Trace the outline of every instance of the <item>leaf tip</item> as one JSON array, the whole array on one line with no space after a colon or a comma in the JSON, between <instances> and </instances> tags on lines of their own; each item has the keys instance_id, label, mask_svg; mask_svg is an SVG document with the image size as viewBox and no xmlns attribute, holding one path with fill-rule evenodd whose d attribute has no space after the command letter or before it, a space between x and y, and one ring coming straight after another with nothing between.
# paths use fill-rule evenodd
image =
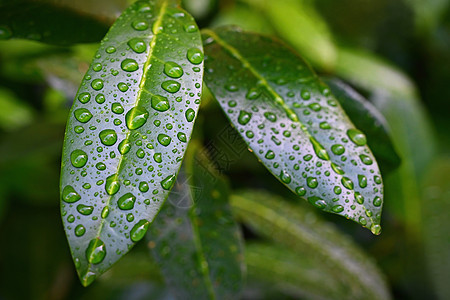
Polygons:
<instances>
[{"instance_id":1,"label":"leaf tip","mask_svg":"<svg viewBox=\"0 0 450 300\"><path fill-rule=\"evenodd\" d=\"M87 287L96 279L97 275L97 274L93 272L88 270L88 271L82 274L79 274L79 276L81 283L84 286L82 287Z\"/></svg>"}]
</instances>

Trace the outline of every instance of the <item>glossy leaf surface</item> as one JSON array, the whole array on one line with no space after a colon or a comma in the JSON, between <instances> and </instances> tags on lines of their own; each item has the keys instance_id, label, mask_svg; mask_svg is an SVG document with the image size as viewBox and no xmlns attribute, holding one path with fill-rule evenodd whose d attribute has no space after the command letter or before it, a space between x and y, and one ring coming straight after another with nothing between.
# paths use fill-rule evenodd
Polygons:
<instances>
[{"instance_id":1,"label":"glossy leaf surface","mask_svg":"<svg viewBox=\"0 0 450 300\"><path fill-rule=\"evenodd\" d=\"M238 299L243 282L243 252L240 231L231 213L231 209L228 203L229 193L228 184L212 168L212 163L204 157L203 152L197 152L195 156L187 155L183 169L173 190L151 228L148 236L154 257L160 266L169 287L178 299Z\"/></svg>"},{"instance_id":2,"label":"glossy leaf surface","mask_svg":"<svg viewBox=\"0 0 450 300\"><path fill-rule=\"evenodd\" d=\"M99 42L108 30L108 23L98 20L94 16L81 13L73 9L55 4L43 2L19 1L12 1L12 2L0 4L0 39L21 38L35 40L47 43L59 45L68 45L76 43L82 43Z\"/></svg>"},{"instance_id":3,"label":"glossy leaf surface","mask_svg":"<svg viewBox=\"0 0 450 300\"><path fill-rule=\"evenodd\" d=\"M367 136L368 144L376 158L382 172L388 172L394 169L400 165L400 159L395 150L391 139L389 125L384 117L375 107L372 103L367 100L360 94L347 84L337 79L325 78L324 82L329 86L331 91L341 105L356 127L362 129Z\"/></svg>"},{"instance_id":4,"label":"glossy leaf surface","mask_svg":"<svg viewBox=\"0 0 450 300\"><path fill-rule=\"evenodd\" d=\"M383 190L382 182L376 161L368 147L365 135L352 124L326 85L321 82L315 74L301 58L278 41L264 36L242 32L235 28L222 28L215 31L204 31L203 38L205 47L206 59L205 83L219 102L227 116L252 150L273 175L299 196L306 199L315 206L325 211L342 215L357 222L370 229L375 234L379 234L381 229L380 224Z\"/></svg>"},{"instance_id":5,"label":"glossy leaf surface","mask_svg":"<svg viewBox=\"0 0 450 300\"><path fill-rule=\"evenodd\" d=\"M336 293L344 293L345 297L336 296L332 299L390 299L387 286L381 274L370 258L365 255L349 238L342 234L331 224L324 222L312 213L296 205L290 204L280 197L261 191L250 190L240 192L232 195L230 203L240 219L257 233L295 252L296 256L301 256L303 262L309 264L308 268L317 268L320 273L326 272L333 280L327 288L332 290ZM315 287L304 287L312 291ZM322 284L328 285L328 282L321 281ZM323 280L322 274L319 277Z\"/></svg>"},{"instance_id":6,"label":"glossy leaf surface","mask_svg":"<svg viewBox=\"0 0 450 300\"><path fill-rule=\"evenodd\" d=\"M66 232L78 272L83 284L88 285L122 256L142 237L172 188L188 142L200 100L203 57L199 31L192 17L169 1L148 2L138 1L125 11L112 27L102 42L76 96L67 125L63 156L61 182L61 210Z\"/></svg>"}]
</instances>

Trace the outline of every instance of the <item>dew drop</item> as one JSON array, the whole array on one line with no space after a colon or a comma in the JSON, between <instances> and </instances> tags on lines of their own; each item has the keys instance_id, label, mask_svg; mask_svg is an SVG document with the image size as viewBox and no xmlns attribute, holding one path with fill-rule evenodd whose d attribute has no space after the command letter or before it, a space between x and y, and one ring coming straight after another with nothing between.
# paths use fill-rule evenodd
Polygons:
<instances>
[{"instance_id":1,"label":"dew drop","mask_svg":"<svg viewBox=\"0 0 450 300\"><path fill-rule=\"evenodd\" d=\"M116 52L116 48L114 46L110 46L106 48L105 51L106 53L111 54L115 52Z\"/></svg>"},{"instance_id":2,"label":"dew drop","mask_svg":"<svg viewBox=\"0 0 450 300\"><path fill-rule=\"evenodd\" d=\"M306 189L303 187L297 187L296 190L297 195L302 196L304 196L306 193Z\"/></svg>"},{"instance_id":3,"label":"dew drop","mask_svg":"<svg viewBox=\"0 0 450 300\"><path fill-rule=\"evenodd\" d=\"M277 118L275 114L271 112L267 112L265 113L264 114L265 118L270 121L272 122L276 122Z\"/></svg>"},{"instance_id":4,"label":"dew drop","mask_svg":"<svg viewBox=\"0 0 450 300\"><path fill-rule=\"evenodd\" d=\"M381 198L377 196L376 196L373 201L373 205L377 207L381 206L382 202Z\"/></svg>"},{"instance_id":5,"label":"dew drop","mask_svg":"<svg viewBox=\"0 0 450 300\"><path fill-rule=\"evenodd\" d=\"M77 168L81 168L87 164L88 158L87 154L82 150L78 149L72 151L70 157L71 162L73 166Z\"/></svg>"},{"instance_id":6,"label":"dew drop","mask_svg":"<svg viewBox=\"0 0 450 300\"><path fill-rule=\"evenodd\" d=\"M78 201L82 198L81 197L75 190L72 186L68 185L66 186L65 186L62 192L62 200L65 202L69 203L73 203Z\"/></svg>"},{"instance_id":7,"label":"dew drop","mask_svg":"<svg viewBox=\"0 0 450 300\"><path fill-rule=\"evenodd\" d=\"M117 84L118 89L122 92L126 92L129 88L127 84L123 82L121 82Z\"/></svg>"},{"instance_id":8,"label":"dew drop","mask_svg":"<svg viewBox=\"0 0 450 300\"><path fill-rule=\"evenodd\" d=\"M359 192L355 192L355 201L356 199L357 203L362 204L364 203L364 198Z\"/></svg>"},{"instance_id":9,"label":"dew drop","mask_svg":"<svg viewBox=\"0 0 450 300\"><path fill-rule=\"evenodd\" d=\"M148 23L146 21L142 20L136 20L131 24L134 29L138 31L143 31L147 29L148 29Z\"/></svg>"},{"instance_id":10,"label":"dew drop","mask_svg":"<svg viewBox=\"0 0 450 300\"><path fill-rule=\"evenodd\" d=\"M170 93L174 93L178 92L181 86L182 85L178 82L173 80L166 80L168 81L164 81L161 85L161 87L165 90Z\"/></svg>"},{"instance_id":11,"label":"dew drop","mask_svg":"<svg viewBox=\"0 0 450 300\"><path fill-rule=\"evenodd\" d=\"M364 146L367 142L366 137L362 132L357 129L349 129L347 132L348 137L357 145L360 146Z\"/></svg>"},{"instance_id":12,"label":"dew drop","mask_svg":"<svg viewBox=\"0 0 450 300\"><path fill-rule=\"evenodd\" d=\"M136 198L132 193L126 193L118 199L118 205L120 209L125 210L129 210L133 209L135 204Z\"/></svg>"},{"instance_id":13,"label":"dew drop","mask_svg":"<svg viewBox=\"0 0 450 300\"><path fill-rule=\"evenodd\" d=\"M187 58L191 63L196 65L201 63L203 60L203 54L201 50L197 48L189 48L187 52Z\"/></svg>"},{"instance_id":14,"label":"dew drop","mask_svg":"<svg viewBox=\"0 0 450 300\"><path fill-rule=\"evenodd\" d=\"M101 79L94 79L91 83L91 87L95 90L101 90L103 88L104 84L103 80Z\"/></svg>"},{"instance_id":15,"label":"dew drop","mask_svg":"<svg viewBox=\"0 0 450 300\"><path fill-rule=\"evenodd\" d=\"M252 114L246 111L240 111L240 113L238 117L238 120L239 124L244 125L246 125L251 120Z\"/></svg>"},{"instance_id":16,"label":"dew drop","mask_svg":"<svg viewBox=\"0 0 450 300\"><path fill-rule=\"evenodd\" d=\"M84 226L80 224L76 226L74 232L77 237L83 236L85 234L86 230Z\"/></svg>"},{"instance_id":17,"label":"dew drop","mask_svg":"<svg viewBox=\"0 0 450 300\"><path fill-rule=\"evenodd\" d=\"M121 62L121 66L122 70L126 71L127 72L133 72L137 70L138 70L139 67L137 61L133 59L127 58Z\"/></svg>"},{"instance_id":18,"label":"dew drop","mask_svg":"<svg viewBox=\"0 0 450 300\"><path fill-rule=\"evenodd\" d=\"M282 170L279 177L280 177L281 181L286 184L289 184L290 183L292 179L290 175L291 174L288 174L286 170Z\"/></svg>"},{"instance_id":19,"label":"dew drop","mask_svg":"<svg viewBox=\"0 0 450 300\"><path fill-rule=\"evenodd\" d=\"M332 207L332 211L336 213L340 213L340 212L344 211L344 207L341 205L336 205Z\"/></svg>"},{"instance_id":20,"label":"dew drop","mask_svg":"<svg viewBox=\"0 0 450 300\"><path fill-rule=\"evenodd\" d=\"M318 186L318 182L316 178L312 177L308 177L307 180L307 186L311 188L316 188Z\"/></svg>"},{"instance_id":21,"label":"dew drop","mask_svg":"<svg viewBox=\"0 0 450 300\"><path fill-rule=\"evenodd\" d=\"M258 98L260 96L261 92L261 90L257 88L254 87L249 89L246 95L246 99L250 100L254 100Z\"/></svg>"},{"instance_id":22,"label":"dew drop","mask_svg":"<svg viewBox=\"0 0 450 300\"><path fill-rule=\"evenodd\" d=\"M345 149L343 145L339 144L336 144L332 146L331 149L334 154L339 155L343 154L345 151Z\"/></svg>"},{"instance_id":23,"label":"dew drop","mask_svg":"<svg viewBox=\"0 0 450 300\"><path fill-rule=\"evenodd\" d=\"M362 188L365 188L367 185L367 180L366 176L359 174L358 177L359 186Z\"/></svg>"},{"instance_id":24,"label":"dew drop","mask_svg":"<svg viewBox=\"0 0 450 300\"><path fill-rule=\"evenodd\" d=\"M91 100L91 96L88 92L84 92L80 94L79 93L78 99L81 103L85 104L85 103L89 102L90 98Z\"/></svg>"},{"instance_id":25,"label":"dew drop","mask_svg":"<svg viewBox=\"0 0 450 300\"><path fill-rule=\"evenodd\" d=\"M161 181L161 185L163 189L168 190L170 190L172 187L175 181L176 177L175 175L170 175L165 178L165 179Z\"/></svg>"},{"instance_id":26,"label":"dew drop","mask_svg":"<svg viewBox=\"0 0 450 300\"><path fill-rule=\"evenodd\" d=\"M120 102L116 102L112 104L111 107L112 112L116 113L117 114L122 114L124 111L124 109Z\"/></svg>"},{"instance_id":27,"label":"dew drop","mask_svg":"<svg viewBox=\"0 0 450 300\"><path fill-rule=\"evenodd\" d=\"M151 99L151 107L156 110L162 112L166 111L171 107L167 98L159 95L153 95Z\"/></svg>"},{"instance_id":28,"label":"dew drop","mask_svg":"<svg viewBox=\"0 0 450 300\"><path fill-rule=\"evenodd\" d=\"M350 189L348 190L353 190L354 186L354 185L351 179L347 177L342 177L341 182L345 188Z\"/></svg>"},{"instance_id":29,"label":"dew drop","mask_svg":"<svg viewBox=\"0 0 450 300\"><path fill-rule=\"evenodd\" d=\"M74 115L77 120L82 123L86 123L91 119L93 115L92 114L88 109L84 108L79 108L74 111Z\"/></svg>"},{"instance_id":30,"label":"dew drop","mask_svg":"<svg viewBox=\"0 0 450 300\"><path fill-rule=\"evenodd\" d=\"M148 186L147 182L141 181L143 182L140 182L139 186L139 190L142 192L147 192L149 190L149 186Z\"/></svg>"},{"instance_id":31,"label":"dew drop","mask_svg":"<svg viewBox=\"0 0 450 300\"><path fill-rule=\"evenodd\" d=\"M142 219L134 225L130 232L130 237L133 242L137 242L142 239L147 231L148 227L150 223L148 220Z\"/></svg>"},{"instance_id":32,"label":"dew drop","mask_svg":"<svg viewBox=\"0 0 450 300\"><path fill-rule=\"evenodd\" d=\"M98 104L101 104L105 102L106 100L104 95L102 94L98 94L95 99Z\"/></svg>"},{"instance_id":33,"label":"dew drop","mask_svg":"<svg viewBox=\"0 0 450 300\"><path fill-rule=\"evenodd\" d=\"M195 111L191 108L190 108L186 110L185 115L186 119L188 122L192 122L194 120L195 116Z\"/></svg>"},{"instance_id":34,"label":"dew drop","mask_svg":"<svg viewBox=\"0 0 450 300\"><path fill-rule=\"evenodd\" d=\"M372 224L371 228L370 228L372 233L376 235L379 235L381 232L381 226L377 224Z\"/></svg>"},{"instance_id":35,"label":"dew drop","mask_svg":"<svg viewBox=\"0 0 450 300\"><path fill-rule=\"evenodd\" d=\"M169 61L170 62L166 62L164 66L164 73L168 76L174 78L180 78L183 74L184 73L182 68L177 63Z\"/></svg>"},{"instance_id":36,"label":"dew drop","mask_svg":"<svg viewBox=\"0 0 450 300\"><path fill-rule=\"evenodd\" d=\"M275 154L274 151L270 150L268 150L265 155L265 158L268 159L273 159L275 158Z\"/></svg>"},{"instance_id":37,"label":"dew drop","mask_svg":"<svg viewBox=\"0 0 450 300\"><path fill-rule=\"evenodd\" d=\"M119 152L123 155L124 155L130 151L131 147L131 143L129 143L127 139L125 139L119 143L118 148Z\"/></svg>"},{"instance_id":38,"label":"dew drop","mask_svg":"<svg viewBox=\"0 0 450 300\"><path fill-rule=\"evenodd\" d=\"M128 111L125 117L127 127L131 130L137 129L143 126L146 122L149 116L149 112L144 108L140 107L134 107ZM153 105L153 97L152 99L152 107Z\"/></svg>"},{"instance_id":39,"label":"dew drop","mask_svg":"<svg viewBox=\"0 0 450 300\"><path fill-rule=\"evenodd\" d=\"M106 255L106 247L104 243L104 242L97 238L98 239L92 239L89 244L86 250L86 257L89 263L93 264L97 264L103 261Z\"/></svg>"},{"instance_id":40,"label":"dew drop","mask_svg":"<svg viewBox=\"0 0 450 300\"><path fill-rule=\"evenodd\" d=\"M180 132L177 134L177 138L182 142L187 142L187 139L186 134L182 133L184 132Z\"/></svg>"},{"instance_id":41,"label":"dew drop","mask_svg":"<svg viewBox=\"0 0 450 300\"><path fill-rule=\"evenodd\" d=\"M142 53L146 51L146 44L144 40L140 38L131 38L127 43L130 48L135 52L138 53Z\"/></svg>"},{"instance_id":42,"label":"dew drop","mask_svg":"<svg viewBox=\"0 0 450 300\"><path fill-rule=\"evenodd\" d=\"M117 135L115 131L111 129L105 129L99 133L99 137L103 145L104 144L106 146L110 146L114 145L117 141Z\"/></svg>"},{"instance_id":43,"label":"dew drop","mask_svg":"<svg viewBox=\"0 0 450 300\"><path fill-rule=\"evenodd\" d=\"M120 184L117 178L117 176L118 175L114 174L106 178L105 188L106 192L110 195L114 195L115 194L119 191L120 187Z\"/></svg>"},{"instance_id":44,"label":"dew drop","mask_svg":"<svg viewBox=\"0 0 450 300\"><path fill-rule=\"evenodd\" d=\"M360 158L363 163L363 164L367 165L371 165L373 163L372 159L369 156L362 154L358 156L360 157Z\"/></svg>"},{"instance_id":45,"label":"dew drop","mask_svg":"<svg viewBox=\"0 0 450 300\"><path fill-rule=\"evenodd\" d=\"M80 214L85 215L89 215L93 212L94 208L93 206L89 206L81 204L80 204L77 206L77 210Z\"/></svg>"},{"instance_id":46,"label":"dew drop","mask_svg":"<svg viewBox=\"0 0 450 300\"><path fill-rule=\"evenodd\" d=\"M328 160L330 159L328 154L327 152L319 142L312 137L311 136L310 140L313 146L315 152L318 157L324 160Z\"/></svg>"}]
</instances>

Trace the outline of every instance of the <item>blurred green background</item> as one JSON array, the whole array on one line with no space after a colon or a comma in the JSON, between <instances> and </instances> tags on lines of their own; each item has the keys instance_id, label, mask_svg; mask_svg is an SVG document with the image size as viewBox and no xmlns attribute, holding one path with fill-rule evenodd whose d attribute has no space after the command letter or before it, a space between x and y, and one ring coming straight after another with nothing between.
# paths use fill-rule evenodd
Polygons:
<instances>
[{"instance_id":1,"label":"blurred green background","mask_svg":"<svg viewBox=\"0 0 450 300\"><path fill-rule=\"evenodd\" d=\"M349 83L370 100L384 116L389 124L394 145L403 162L399 168L385 175L385 201L382 219L383 233L377 237L355 224L335 216L312 211L348 235L375 260L386 278L394 299L450 299L450 221L447 210L450 206L450 54L450 9L448 0L240 0L184 0L183 5L196 19L200 27L213 27L233 23L247 30L274 35L292 46L322 75L338 77ZM60 161L66 118L79 84L101 39L114 20L131 1L121 0L80 1L56 0L38 1L0 0L0 299L171 299L158 270L148 253L145 242L141 243L116 266L90 287L84 289L78 282L59 214L59 181ZM229 162L223 168L233 188L266 188L289 199L293 198L248 151L235 151L242 146L238 141L224 142L222 132L229 126L218 105L205 94L194 133L206 146L211 143L228 153ZM281 288L265 289L262 279L249 272L248 285L243 294L243 299L300 299L303 295ZM250 242L263 240L244 226L245 238ZM296 203L308 211L308 204Z\"/></svg>"}]
</instances>

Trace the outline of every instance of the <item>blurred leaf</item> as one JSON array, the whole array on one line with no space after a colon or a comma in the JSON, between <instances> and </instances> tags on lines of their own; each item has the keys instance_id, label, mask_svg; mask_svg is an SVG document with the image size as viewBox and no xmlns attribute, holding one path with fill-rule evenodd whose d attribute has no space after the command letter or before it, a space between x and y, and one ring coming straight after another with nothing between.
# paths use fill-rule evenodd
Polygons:
<instances>
[{"instance_id":1,"label":"blurred leaf","mask_svg":"<svg viewBox=\"0 0 450 300\"><path fill-rule=\"evenodd\" d=\"M450 277L450 263L449 256L450 234L450 221L448 214L450 207L450 157L438 157L426 177L422 200L422 209L424 218L423 229L423 235L426 261L428 266L428 271L431 277L431 281L434 286L439 299L450 299L450 287L447 282Z\"/></svg>"},{"instance_id":2,"label":"blurred leaf","mask_svg":"<svg viewBox=\"0 0 450 300\"><path fill-rule=\"evenodd\" d=\"M328 289L340 293L345 293L345 298L337 295L326 295L334 299L389 299L390 297L385 281L374 263L347 237L339 232L330 224L323 222L310 212L296 205L289 204L283 199L263 191L248 190L235 193L231 198L231 205L239 217L247 225L257 233L276 242L294 251L298 259L294 262L305 261L308 257L308 263L315 268L321 269L336 282L343 286L335 286L322 278L320 283L327 286L322 293L326 293ZM309 293L319 293L316 286L307 285L301 287ZM278 267L283 268L284 263ZM325 295L321 293L317 297Z\"/></svg>"},{"instance_id":3,"label":"blurred leaf","mask_svg":"<svg viewBox=\"0 0 450 300\"><path fill-rule=\"evenodd\" d=\"M184 172L180 173L177 183L164 206L149 231L149 245L166 279L167 284L178 299L238 299L242 284L243 263L242 242L238 226L234 220L228 203L229 193L229 188L226 182L212 168L212 164L204 155L205 150L192 155L187 155L184 167Z\"/></svg>"},{"instance_id":4,"label":"blurred leaf","mask_svg":"<svg viewBox=\"0 0 450 300\"><path fill-rule=\"evenodd\" d=\"M61 210L66 232L80 279L85 287L128 252L135 243L141 239L172 188L189 140L200 100L202 73L203 54L199 31L192 17L169 0L147 2L139 1L129 7L115 23L103 41L80 87L67 124L63 155L61 181Z\"/></svg>"},{"instance_id":5,"label":"blurred leaf","mask_svg":"<svg viewBox=\"0 0 450 300\"><path fill-rule=\"evenodd\" d=\"M409 4L415 12L416 24L418 26L419 30L425 33L429 33L437 27L441 20L445 17L445 13L449 5L449 0L405 0L405 3Z\"/></svg>"},{"instance_id":6,"label":"blurred leaf","mask_svg":"<svg viewBox=\"0 0 450 300\"><path fill-rule=\"evenodd\" d=\"M203 35L206 55L206 67L205 82L238 132L267 169L291 190L307 200L319 209L344 216L368 228L375 234L379 234L381 229L380 225L383 186L377 164L366 144L366 138L362 132L355 128L327 87L299 56L274 39L260 35L242 32L234 28L222 28L215 31L205 30Z\"/></svg>"},{"instance_id":7,"label":"blurred leaf","mask_svg":"<svg viewBox=\"0 0 450 300\"><path fill-rule=\"evenodd\" d=\"M316 67L327 70L333 69L336 59L336 49L330 32L325 21L309 1L300 0L279 0L275 1L269 0L245 0L261 10L265 14L281 37L292 45L309 61Z\"/></svg>"},{"instance_id":8,"label":"blurred leaf","mask_svg":"<svg viewBox=\"0 0 450 300\"><path fill-rule=\"evenodd\" d=\"M4 3L0 5L0 39L19 38L29 39L51 44L60 45L68 45L76 43L87 43L100 41L108 29L108 24L100 21L91 16L77 12L66 7L55 4L43 2L23 1L14 1L9 3Z\"/></svg>"},{"instance_id":9,"label":"blurred leaf","mask_svg":"<svg viewBox=\"0 0 450 300\"><path fill-rule=\"evenodd\" d=\"M381 170L384 175L396 168L400 165L400 159L394 148L391 138L389 125L383 115L374 107L372 103L367 100L350 86L337 79L325 78L324 81L330 88L333 94L339 102L356 127L363 130L367 137L369 147L373 151Z\"/></svg>"},{"instance_id":10,"label":"blurred leaf","mask_svg":"<svg viewBox=\"0 0 450 300\"><path fill-rule=\"evenodd\" d=\"M32 121L33 117L33 112L31 107L24 103L20 100L9 90L5 88L0 87L0 128L9 131L15 130L28 124Z\"/></svg>"}]
</instances>

